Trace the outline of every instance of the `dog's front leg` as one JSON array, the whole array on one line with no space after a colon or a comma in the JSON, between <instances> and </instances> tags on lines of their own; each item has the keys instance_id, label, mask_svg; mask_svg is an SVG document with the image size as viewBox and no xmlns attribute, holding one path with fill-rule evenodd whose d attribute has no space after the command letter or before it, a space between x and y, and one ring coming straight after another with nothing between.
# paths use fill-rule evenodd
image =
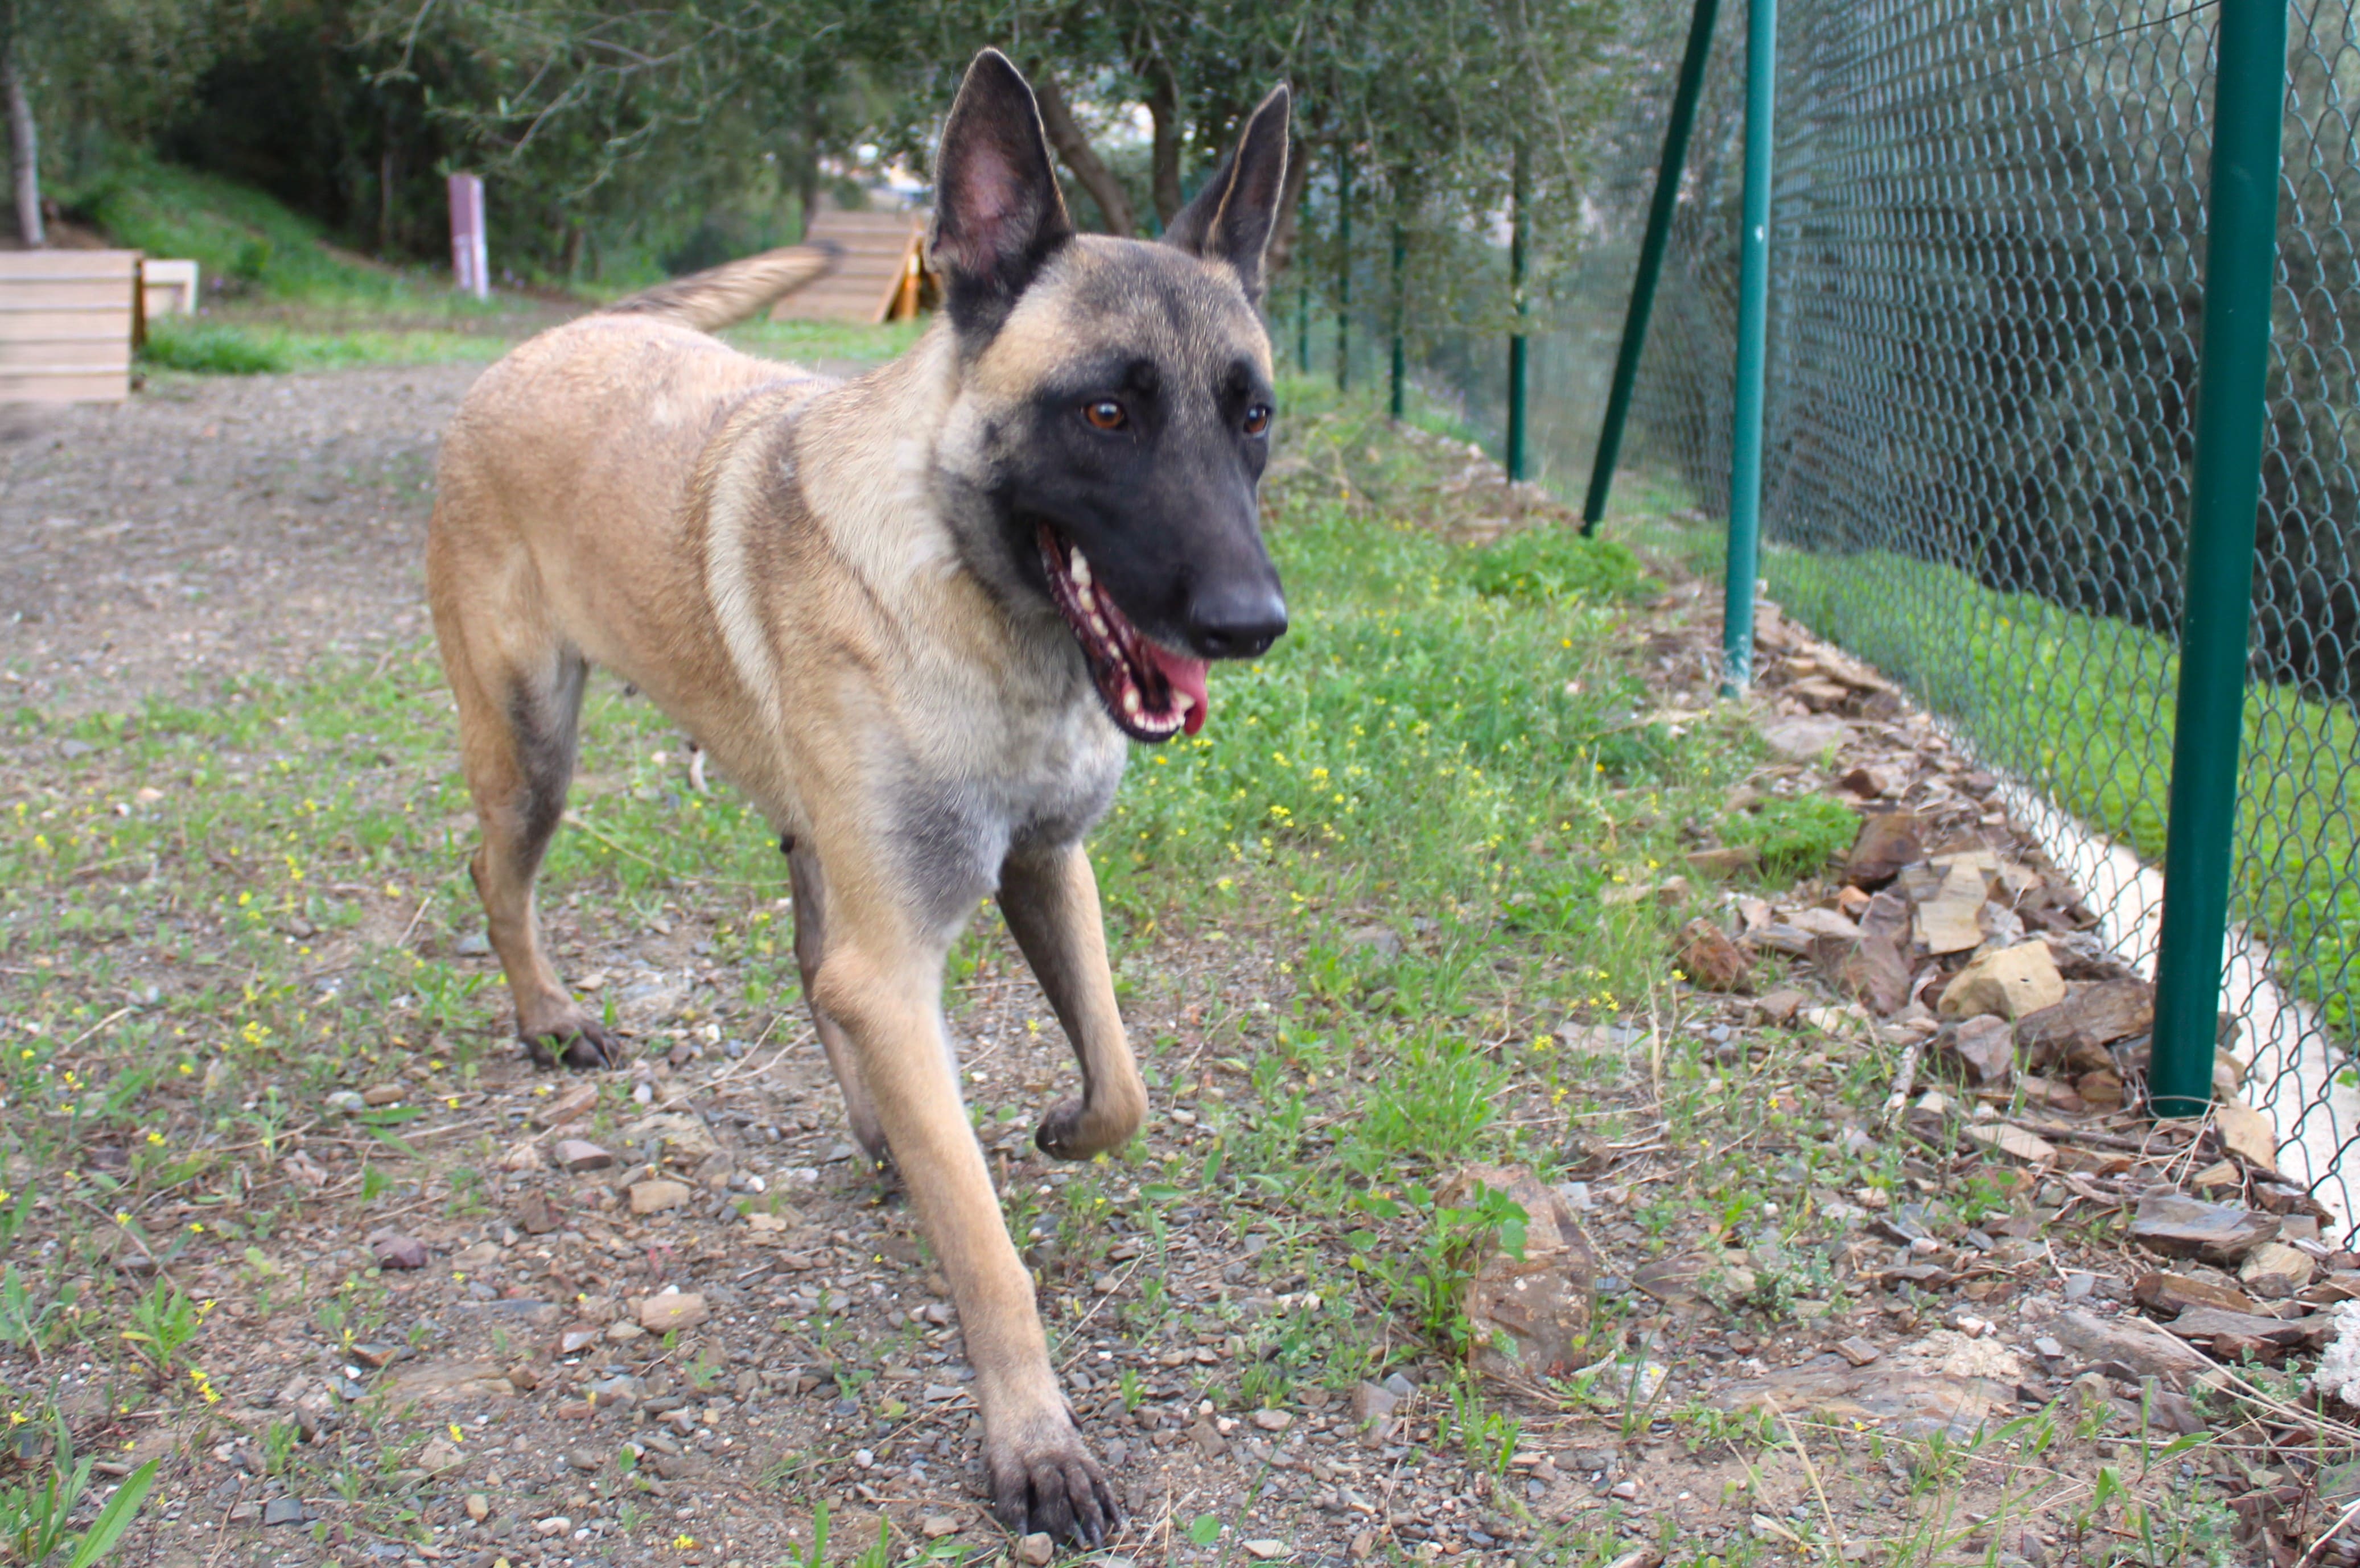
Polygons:
<instances>
[{"instance_id":1,"label":"dog's front leg","mask_svg":"<svg viewBox=\"0 0 2360 1568\"><path fill-rule=\"evenodd\" d=\"M1019 1533L1041 1530L1094 1547L1120 1522L1115 1497L1080 1436L1052 1367L1030 1276L1011 1240L982 1154L965 1115L939 1008L943 948L893 916L863 909L849 898L831 907L828 948L818 975L814 1000L849 1034L890 1151L953 1290L985 1428L986 1459L996 1515Z\"/></svg>"},{"instance_id":2,"label":"dog's front leg","mask_svg":"<svg viewBox=\"0 0 2360 1568\"><path fill-rule=\"evenodd\" d=\"M1144 1088L1116 1006L1094 873L1082 845L1076 844L1012 852L1003 865L999 898L1002 912L1076 1051L1083 1079L1082 1097L1060 1101L1045 1115L1034 1138L1041 1150L1064 1160L1082 1160L1124 1146L1138 1129L1145 1111Z\"/></svg>"}]
</instances>

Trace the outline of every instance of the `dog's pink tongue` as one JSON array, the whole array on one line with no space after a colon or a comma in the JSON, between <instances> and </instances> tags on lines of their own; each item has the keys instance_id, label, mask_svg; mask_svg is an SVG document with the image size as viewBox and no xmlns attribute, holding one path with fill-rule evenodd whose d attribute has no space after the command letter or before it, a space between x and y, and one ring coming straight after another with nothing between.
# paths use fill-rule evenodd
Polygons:
<instances>
[{"instance_id":1,"label":"dog's pink tongue","mask_svg":"<svg viewBox=\"0 0 2360 1568\"><path fill-rule=\"evenodd\" d=\"M1185 732L1193 735L1202 728L1208 712L1207 665L1206 661L1175 654L1152 642L1145 643L1148 655L1176 693L1184 693L1192 701L1183 724Z\"/></svg>"}]
</instances>

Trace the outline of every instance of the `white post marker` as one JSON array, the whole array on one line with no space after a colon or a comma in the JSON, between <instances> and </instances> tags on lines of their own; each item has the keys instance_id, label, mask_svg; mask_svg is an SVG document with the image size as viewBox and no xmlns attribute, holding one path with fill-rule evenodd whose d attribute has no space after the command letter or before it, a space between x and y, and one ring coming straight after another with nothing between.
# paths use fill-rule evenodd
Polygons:
<instances>
[{"instance_id":1,"label":"white post marker","mask_svg":"<svg viewBox=\"0 0 2360 1568\"><path fill-rule=\"evenodd\" d=\"M482 180L475 174L453 173L447 179L454 287L478 299L488 299L489 282Z\"/></svg>"}]
</instances>

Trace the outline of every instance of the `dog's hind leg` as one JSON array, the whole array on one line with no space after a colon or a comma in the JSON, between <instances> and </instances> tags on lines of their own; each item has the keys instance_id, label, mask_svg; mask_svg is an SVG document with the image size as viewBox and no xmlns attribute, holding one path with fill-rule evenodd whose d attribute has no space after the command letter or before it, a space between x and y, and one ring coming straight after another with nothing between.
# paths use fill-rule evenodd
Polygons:
<instances>
[{"instance_id":1,"label":"dog's hind leg","mask_svg":"<svg viewBox=\"0 0 2360 1568\"><path fill-rule=\"evenodd\" d=\"M1122 1147L1136 1133L1145 1112L1145 1091L1117 1007L1108 961L1095 877L1084 850L1078 844L1033 853L1012 852L1002 867L999 899L1003 914L1075 1049L1083 1079L1082 1096L1063 1100L1050 1109L1036 1129L1036 1146L1055 1158L1078 1160Z\"/></svg>"},{"instance_id":2,"label":"dog's hind leg","mask_svg":"<svg viewBox=\"0 0 2360 1568\"><path fill-rule=\"evenodd\" d=\"M549 961L539 931L532 885L563 812L574 766L586 665L579 652L551 641L519 657L513 625L481 639L469 637L477 627L446 624L438 603L438 633L459 713L464 770L479 818L483 839L469 866L486 914L488 939L506 973L517 1009L519 1035L537 1065L613 1066L620 1063L620 1047L568 993Z\"/></svg>"},{"instance_id":3,"label":"dog's hind leg","mask_svg":"<svg viewBox=\"0 0 2360 1568\"><path fill-rule=\"evenodd\" d=\"M825 883L817 855L811 848L787 842L793 904L795 954L805 996L811 1007L814 1026L842 1092L851 1129L872 1162L880 1163L888 1157L887 1140L873 1101L861 1076L854 1049L842 1026L817 1002L815 985L825 953Z\"/></svg>"}]
</instances>

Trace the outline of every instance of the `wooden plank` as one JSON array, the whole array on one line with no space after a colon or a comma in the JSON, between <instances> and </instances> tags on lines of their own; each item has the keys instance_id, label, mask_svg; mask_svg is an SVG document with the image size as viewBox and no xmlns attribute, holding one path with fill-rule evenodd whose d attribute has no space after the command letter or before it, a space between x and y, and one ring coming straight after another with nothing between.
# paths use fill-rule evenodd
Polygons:
<instances>
[{"instance_id":1,"label":"wooden plank","mask_svg":"<svg viewBox=\"0 0 2360 1568\"><path fill-rule=\"evenodd\" d=\"M14 312L59 309L114 309L128 311L134 295L128 280L73 281L46 280L13 281L0 279L0 310Z\"/></svg>"},{"instance_id":2,"label":"wooden plank","mask_svg":"<svg viewBox=\"0 0 2360 1568\"><path fill-rule=\"evenodd\" d=\"M92 278L122 282L126 288L138 274L142 252L125 250L39 250L0 252L0 286L20 280Z\"/></svg>"},{"instance_id":3,"label":"wooden plank","mask_svg":"<svg viewBox=\"0 0 2360 1568\"><path fill-rule=\"evenodd\" d=\"M64 310L36 312L0 313L0 343L90 338L126 339L127 311L119 308L109 310Z\"/></svg>"},{"instance_id":4,"label":"wooden plank","mask_svg":"<svg viewBox=\"0 0 2360 1568\"><path fill-rule=\"evenodd\" d=\"M129 397L129 382L126 371L103 369L86 373L61 373L48 376L0 373L0 403L57 403L125 400Z\"/></svg>"},{"instance_id":5,"label":"wooden plank","mask_svg":"<svg viewBox=\"0 0 2360 1568\"><path fill-rule=\"evenodd\" d=\"M127 337L116 335L103 338L38 342L16 342L0 344L0 371L14 372L56 366L102 366L128 368L133 355Z\"/></svg>"}]
</instances>

